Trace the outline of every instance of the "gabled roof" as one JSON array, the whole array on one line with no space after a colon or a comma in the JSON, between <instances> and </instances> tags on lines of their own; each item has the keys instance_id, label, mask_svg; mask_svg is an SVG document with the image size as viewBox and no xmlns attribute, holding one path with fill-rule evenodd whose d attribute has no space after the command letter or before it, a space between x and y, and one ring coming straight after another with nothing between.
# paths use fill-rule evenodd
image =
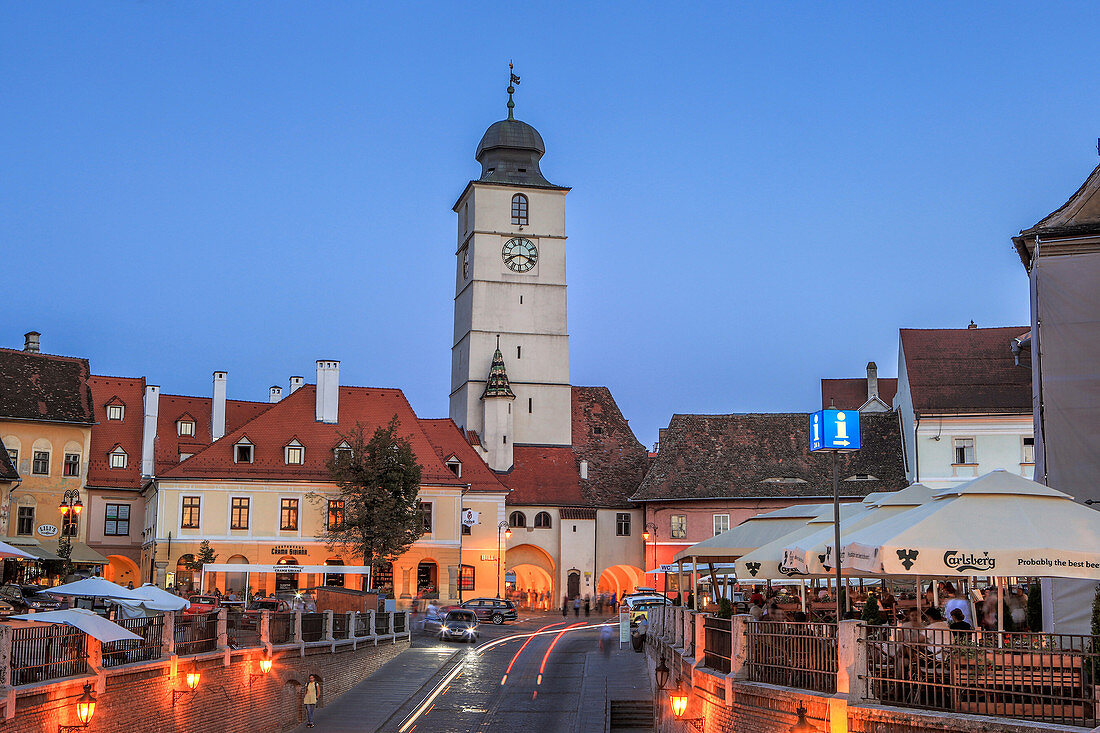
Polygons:
<instances>
[{"instance_id":1,"label":"gabled roof","mask_svg":"<svg viewBox=\"0 0 1100 733\"><path fill-rule=\"evenodd\" d=\"M0 418L90 425L94 420L91 394L88 384L89 368L87 359L52 355L8 349L0 349Z\"/></svg>"},{"instance_id":2,"label":"gabled roof","mask_svg":"<svg viewBox=\"0 0 1100 733\"><path fill-rule=\"evenodd\" d=\"M330 481L327 463L343 436L359 424L370 434L378 427L387 425L396 415L400 434L409 441L422 467L422 484L464 487L467 481L456 477L445 465L425 433L401 390L340 386L338 424L316 422L316 385L305 385L278 403L267 404L265 410L188 459L160 474L162 479L216 478L254 480ZM295 435L305 447L304 464L287 466L283 449ZM253 463L234 463L233 446L244 436L254 444Z\"/></svg>"},{"instance_id":3,"label":"gabled roof","mask_svg":"<svg viewBox=\"0 0 1100 733\"><path fill-rule=\"evenodd\" d=\"M1022 231L1012 240L1025 267L1029 267L1034 256L1036 237L1041 240L1080 237L1088 237L1100 235L1100 165L1098 165L1081 186L1063 205L1030 228Z\"/></svg>"},{"instance_id":4,"label":"gabled roof","mask_svg":"<svg viewBox=\"0 0 1100 733\"><path fill-rule=\"evenodd\" d=\"M180 453L198 453L211 443L211 398L161 394L159 402L157 436L155 453L157 474L160 475L178 465ZM272 407L274 403L234 400L226 400L226 431L231 432ZM179 436L176 424L181 418L192 419L195 423L195 436Z\"/></svg>"},{"instance_id":5,"label":"gabled roof","mask_svg":"<svg viewBox=\"0 0 1100 733\"><path fill-rule=\"evenodd\" d=\"M492 471L473 447L465 440L462 432L450 418L439 418L435 419L420 419L419 424L439 458L445 463L453 457L461 463L461 482L470 484L471 490L506 493L510 490L503 484L497 474Z\"/></svg>"},{"instance_id":6,"label":"gabled roof","mask_svg":"<svg viewBox=\"0 0 1100 733\"><path fill-rule=\"evenodd\" d=\"M92 375L88 381L92 392L96 422L92 429L88 460L87 486L91 487L136 489L142 486L141 464L145 383L144 378L130 378ZM109 455L116 446L120 446L129 456L126 468L110 468ZM124 403L129 408L124 411L122 420L108 420L106 416L106 405Z\"/></svg>"},{"instance_id":7,"label":"gabled roof","mask_svg":"<svg viewBox=\"0 0 1100 733\"><path fill-rule=\"evenodd\" d=\"M822 408L826 409L833 403L836 408L844 410L855 410L860 408L868 401L867 394L867 378L822 379L821 381ZM878 378L879 397L887 407L891 406L897 390L897 378Z\"/></svg>"},{"instance_id":8,"label":"gabled roof","mask_svg":"<svg viewBox=\"0 0 1100 733\"><path fill-rule=\"evenodd\" d=\"M799 497L832 496L832 483L829 456L810 454L808 440L809 415L804 413L769 413L763 414L705 415L674 415L664 435L657 458L632 498L636 501L682 499ZM870 492L898 490L906 485L898 420L895 413L863 413L861 417L862 449L838 456L842 496L864 496ZM857 474L870 474L879 479L874 481L843 481Z\"/></svg>"},{"instance_id":9,"label":"gabled roof","mask_svg":"<svg viewBox=\"0 0 1100 733\"><path fill-rule=\"evenodd\" d=\"M17 468L12 461L3 443L0 441L0 481L9 482L18 480L19 476Z\"/></svg>"},{"instance_id":10,"label":"gabled roof","mask_svg":"<svg viewBox=\"0 0 1100 733\"><path fill-rule=\"evenodd\" d=\"M1017 365L1012 349L1012 340L1030 331L1028 325L998 328L930 329L900 329L900 339L906 374L914 408L919 414L958 413L1032 414L1031 370L1029 360Z\"/></svg>"},{"instance_id":11,"label":"gabled roof","mask_svg":"<svg viewBox=\"0 0 1100 733\"><path fill-rule=\"evenodd\" d=\"M516 445L513 450L514 468L500 478L512 491L507 500L510 505L530 505L602 507L626 506L646 472L649 461L645 448L639 443L606 387L572 387L572 446L550 446ZM587 479L581 479L580 461L587 461Z\"/></svg>"}]
</instances>

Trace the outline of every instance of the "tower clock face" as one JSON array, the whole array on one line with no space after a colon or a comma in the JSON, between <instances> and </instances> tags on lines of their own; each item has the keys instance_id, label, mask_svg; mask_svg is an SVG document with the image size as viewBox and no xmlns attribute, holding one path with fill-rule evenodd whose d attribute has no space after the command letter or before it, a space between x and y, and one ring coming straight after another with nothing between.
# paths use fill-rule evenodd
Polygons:
<instances>
[{"instance_id":1,"label":"tower clock face","mask_svg":"<svg viewBox=\"0 0 1100 733\"><path fill-rule=\"evenodd\" d=\"M537 248L533 242L525 238L516 238L508 239L503 247L502 252L503 261L512 271L520 273L528 272L535 266L538 256Z\"/></svg>"}]
</instances>

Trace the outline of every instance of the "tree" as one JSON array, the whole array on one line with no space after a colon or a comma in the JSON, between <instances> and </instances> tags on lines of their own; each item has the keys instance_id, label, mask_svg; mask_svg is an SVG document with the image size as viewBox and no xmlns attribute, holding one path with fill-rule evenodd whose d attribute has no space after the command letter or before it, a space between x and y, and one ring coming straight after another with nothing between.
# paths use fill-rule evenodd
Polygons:
<instances>
[{"instance_id":1,"label":"tree","mask_svg":"<svg viewBox=\"0 0 1100 733\"><path fill-rule=\"evenodd\" d=\"M202 569L205 564L213 564L217 558L217 554L212 549L209 540L205 539L200 542L198 555L188 562L186 566L197 573L197 579L201 586L202 578Z\"/></svg>"},{"instance_id":2,"label":"tree","mask_svg":"<svg viewBox=\"0 0 1100 733\"><path fill-rule=\"evenodd\" d=\"M57 554L63 561L61 573L62 582L64 583L72 571L71 553L73 548L71 540L69 536L63 534L59 540Z\"/></svg>"},{"instance_id":3,"label":"tree","mask_svg":"<svg viewBox=\"0 0 1100 733\"><path fill-rule=\"evenodd\" d=\"M330 510L321 536L331 550L340 549L355 557L361 557L365 565L372 567L401 555L420 537L424 529L419 500L421 469L410 442L399 434L400 423L395 415L387 425L378 427L368 440L365 429L359 423L346 435L340 435L351 450L338 450L328 464L329 473L339 488L339 498L343 501L342 516ZM314 494L310 497L316 504L331 497Z\"/></svg>"}]
</instances>

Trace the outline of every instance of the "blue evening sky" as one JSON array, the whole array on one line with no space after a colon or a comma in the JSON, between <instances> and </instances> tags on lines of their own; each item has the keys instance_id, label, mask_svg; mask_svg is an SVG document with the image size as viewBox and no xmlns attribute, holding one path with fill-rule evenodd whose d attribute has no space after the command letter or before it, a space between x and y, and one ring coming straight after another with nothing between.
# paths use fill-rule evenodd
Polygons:
<instances>
[{"instance_id":1,"label":"blue evening sky","mask_svg":"<svg viewBox=\"0 0 1100 733\"><path fill-rule=\"evenodd\" d=\"M1002 326L1028 323L1027 279L1009 238L1065 202L1095 165L1100 109L1094 51L1100 11L1094 3L766 3L748 4L588 3L103 2L6 2L0 9L0 268L0 345L19 348L25 331L41 330L44 351L89 357L94 373L145 377L168 393L209 394L212 370L228 369L230 398L265 400L268 386L300 373L313 382L316 358L341 359L342 383L400 387L421 416L447 415L456 222L450 206L479 168L472 155L485 127L505 115L508 59L521 76L516 115L539 129L548 145L542 169L551 181L574 187L568 198L571 370L573 384L609 386L642 442L651 444L674 412L808 411L819 406L819 377L860 376L868 359L886 376L896 374L898 327Z\"/></svg>"}]
</instances>

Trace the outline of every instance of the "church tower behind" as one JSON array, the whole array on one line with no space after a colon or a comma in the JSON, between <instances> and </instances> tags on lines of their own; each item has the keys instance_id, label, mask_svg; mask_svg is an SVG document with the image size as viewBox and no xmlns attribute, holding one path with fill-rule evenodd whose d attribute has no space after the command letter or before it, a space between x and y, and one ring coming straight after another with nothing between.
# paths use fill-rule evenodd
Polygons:
<instances>
[{"instance_id":1,"label":"church tower behind","mask_svg":"<svg viewBox=\"0 0 1100 733\"><path fill-rule=\"evenodd\" d=\"M511 444L571 445L571 410L566 303L565 197L570 189L549 183L538 166L546 147L534 127L513 118L513 86L509 87L508 118L490 125L477 148L476 158L482 166L481 177L469 183L453 208L458 215L455 306L450 403L450 416L460 427L477 432L487 450L501 459L495 470L511 469ZM498 379L503 369L514 398L505 400L487 393L491 368ZM503 433L506 424L513 434Z\"/></svg>"}]
</instances>

